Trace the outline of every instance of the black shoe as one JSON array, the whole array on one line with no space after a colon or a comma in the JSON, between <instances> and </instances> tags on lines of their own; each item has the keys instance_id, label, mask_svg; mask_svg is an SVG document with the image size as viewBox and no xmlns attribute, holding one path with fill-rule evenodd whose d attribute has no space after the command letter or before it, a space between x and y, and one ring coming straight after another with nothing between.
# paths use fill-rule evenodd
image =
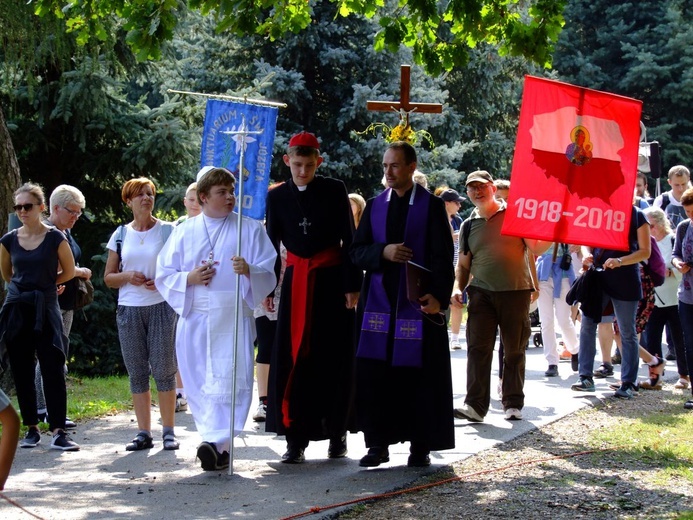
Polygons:
<instances>
[{"instance_id":1,"label":"black shoe","mask_svg":"<svg viewBox=\"0 0 693 520\"><path fill-rule=\"evenodd\" d=\"M579 371L579 367L578 354L572 354L571 357L571 368L573 372L577 372Z\"/></svg>"},{"instance_id":2,"label":"black shoe","mask_svg":"<svg viewBox=\"0 0 693 520\"><path fill-rule=\"evenodd\" d=\"M214 443L204 441L197 447L197 457L201 462L202 469L206 471L213 471L225 469L229 467L229 463L230 457L228 452L219 453Z\"/></svg>"},{"instance_id":3,"label":"black shoe","mask_svg":"<svg viewBox=\"0 0 693 520\"><path fill-rule=\"evenodd\" d=\"M230 464L230 455L228 451L225 451L218 455L217 462L217 470L219 470L228 469L228 468Z\"/></svg>"},{"instance_id":4,"label":"black shoe","mask_svg":"<svg viewBox=\"0 0 693 520\"><path fill-rule=\"evenodd\" d=\"M388 448L377 447L373 447L369 449L368 454L361 458L359 465L362 467L377 467L382 463L389 462L389 452Z\"/></svg>"},{"instance_id":5,"label":"black shoe","mask_svg":"<svg viewBox=\"0 0 693 520\"><path fill-rule=\"evenodd\" d=\"M328 458L344 458L347 454L347 449L346 434L343 434L341 437L333 438L330 441L328 449Z\"/></svg>"},{"instance_id":6,"label":"black shoe","mask_svg":"<svg viewBox=\"0 0 693 520\"><path fill-rule=\"evenodd\" d=\"M675 353L669 351L665 357L665 359L670 361L674 361L676 360L676 356Z\"/></svg>"},{"instance_id":7,"label":"black shoe","mask_svg":"<svg viewBox=\"0 0 693 520\"><path fill-rule=\"evenodd\" d=\"M431 465L430 457L428 453L411 453L408 458L407 467L427 467Z\"/></svg>"},{"instance_id":8,"label":"black shoe","mask_svg":"<svg viewBox=\"0 0 693 520\"><path fill-rule=\"evenodd\" d=\"M549 365L548 369L549 370L545 371L545 376L548 377L555 377L559 375L558 369L558 365Z\"/></svg>"},{"instance_id":9,"label":"black shoe","mask_svg":"<svg viewBox=\"0 0 693 520\"><path fill-rule=\"evenodd\" d=\"M282 457L281 462L288 464L300 464L305 461L304 448L301 448L293 446L289 446L286 452Z\"/></svg>"}]
</instances>

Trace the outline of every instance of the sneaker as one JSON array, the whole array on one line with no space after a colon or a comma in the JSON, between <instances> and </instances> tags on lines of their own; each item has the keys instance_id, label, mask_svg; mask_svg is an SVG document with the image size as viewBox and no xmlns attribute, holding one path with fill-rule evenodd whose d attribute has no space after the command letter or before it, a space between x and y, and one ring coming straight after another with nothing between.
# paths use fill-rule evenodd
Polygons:
<instances>
[{"instance_id":1,"label":"sneaker","mask_svg":"<svg viewBox=\"0 0 693 520\"><path fill-rule=\"evenodd\" d=\"M681 377L674 386L675 389L688 389L690 385L690 383L688 379L683 377Z\"/></svg>"},{"instance_id":2,"label":"sneaker","mask_svg":"<svg viewBox=\"0 0 693 520\"><path fill-rule=\"evenodd\" d=\"M598 369L593 372L593 376L597 378L603 378L610 377L614 375L613 366L610 364L602 363Z\"/></svg>"},{"instance_id":3,"label":"sneaker","mask_svg":"<svg viewBox=\"0 0 693 520\"><path fill-rule=\"evenodd\" d=\"M595 386L593 380L589 378L585 377L581 377L578 383L576 383L571 386L571 390L575 391L586 392L595 392Z\"/></svg>"},{"instance_id":4,"label":"sneaker","mask_svg":"<svg viewBox=\"0 0 693 520\"><path fill-rule=\"evenodd\" d=\"M548 369L549 370L545 371L545 376L548 377L555 377L559 375L558 369L558 365L549 365Z\"/></svg>"},{"instance_id":5,"label":"sneaker","mask_svg":"<svg viewBox=\"0 0 693 520\"><path fill-rule=\"evenodd\" d=\"M623 383L616 392L615 390L614 397L628 399L633 399L633 392L631 388L632 385L629 383Z\"/></svg>"},{"instance_id":6,"label":"sneaker","mask_svg":"<svg viewBox=\"0 0 693 520\"><path fill-rule=\"evenodd\" d=\"M455 418L460 419L465 419L472 422L483 422L484 418L474 410L470 405L464 404L461 408L457 408L453 410L453 414Z\"/></svg>"},{"instance_id":7,"label":"sneaker","mask_svg":"<svg viewBox=\"0 0 693 520\"><path fill-rule=\"evenodd\" d=\"M622 361L622 360L621 356L619 352L617 352L611 357L611 361L612 365L620 365Z\"/></svg>"},{"instance_id":8,"label":"sneaker","mask_svg":"<svg viewBox=\"0 0 693 520\"><path fill-rule=\"evenodd\" d=\"M450 345L453 351L454 350L459 350L462 348L460 343L459 340L454 340L452 341L451 341Z\"/></svg>"},{"instance_id":9,"label":"sneaker","mask_svg":"<svg viewBox=\"0 0 693 520\"><path fill-rule=\"evenodd\" d=\"M508 420L521 420L522 418L522 411L516 408L508 408L505 412L505 419Z\"/></svg>"},{"instance_id":10,"label":"sneaker","mask_svg":"<svg viewBox=\"0 0 693 520\"><path fill-rule=\"evenodd\" d=\"M176 394L175 413L180 412L184 412L188 410L188 405L187 398L183 397L181 393Z\"/></svg>"},{"instance_id":11,"label":"sneaker","mask_svg":"<svg viewBox=\"0 0 693 520\"><path fill-rule=\"evenodd\" d=\"M41 437L40 433L36 427L30 427L27 432L24 438L20 441L19 446L22 448L33 448L37 446L41 441Z\"/></svg>"},{"instance_id":12,"label":"sneaker","mask_svg":"<svg viewBox=\"0 0 693 520\"><path fill-rule=\"evenodd\" d=\"M80 447L76 442L72 441L68 434L63 430L58 430L56 434L53 437L50 449L66 451L80 451Z\"/></svg>"},{"instance_id":13,"label":"sneaker","mask_svg":"<svg viewBox=\"0 0 693 520\"><path fill-rule=\"evenodd\" d=\"M253 420L256 422L262 422L266 421L266 412L267 408L266 404L263 403L265 402L260 402L258 406L257 410L253 416Z\"/></svg>"},{"instance_id":14,"label":"sneaker","mask_svg":"<svg viewBox=\"0 0 693 520\"><path fill-rule=\"evenodd\" d=\"M612 390L618 390L621 386L622 385L621 381L616 381L612 383L608 383L608 387ZM638 383L635 383L631 384L630 388L633 393L633 395L640 390L640 387Z\"/></svg>"},{"instance_id":15,"label":"sneaker","mask_svg":"<svg viewBox=\"0 0 693 520\"><path fill-rule=\"evenodd\" d=\"M665 357L665 359L670 361L674 361L676 360L676 356L674 352L669 351Z\"/></svg>"}]
</instances>

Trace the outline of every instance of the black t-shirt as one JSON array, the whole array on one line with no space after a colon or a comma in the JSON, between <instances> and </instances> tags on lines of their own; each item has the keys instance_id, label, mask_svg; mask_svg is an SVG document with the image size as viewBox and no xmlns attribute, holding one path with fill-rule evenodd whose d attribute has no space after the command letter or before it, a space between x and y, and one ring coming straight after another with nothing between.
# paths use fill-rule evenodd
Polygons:
<instances>
[{"instance_id":1,"label":"black t-shirt","mask_svg":"<svg viewBox=\"0 0 693 520\"><path fill-rule=\"evenodd\" d=\"M34 290L45 291L51 289L55 290L58 273L58 249L65 236L58 229L51 228L39 246L32 250L27 251L18 243L17 230L11 231L0 238L0 242L10 254L13 270L11 279L21 292Z\"/></svg>"},{"instance_id":2,"label":"black t-shirt","mask_svg":"<svg viewBox=\"0 0 693 520\"><path fill-rule=\"evenodd\" d=\"M630 301L640 300L642 296L640 277L639 264L632 264L612 269L607 269L599 273L603 289L609 296L619 300ZM639 208L632 207L631 221L628 235L629 251L607 250L600 248L594 248L593 255L596 267L601 267L607 259L622 257L639 249L637 230L644 225L648 225L645 215Z\"/></svg>"}]
</instances>

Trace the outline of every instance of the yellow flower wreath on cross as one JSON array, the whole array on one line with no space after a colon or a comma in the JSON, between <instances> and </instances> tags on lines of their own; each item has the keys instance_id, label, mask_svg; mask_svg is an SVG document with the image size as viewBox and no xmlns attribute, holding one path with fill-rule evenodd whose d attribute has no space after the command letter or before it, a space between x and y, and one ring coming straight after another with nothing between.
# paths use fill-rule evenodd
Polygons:
<instances>
[{"instance_id":1,"label":"yellow flower wreath on cross","mask_svg":"<svg viewBox=\"0 0 693 520\"><path fill-rule=\"evenodd\" d=\"M356 135L362 135L370 133L377 137L379 132L383 134L384 139L389 143L397 141L403 141L413 145L420 139L426 140L432 148L435 146L431 134L425 130L414 130L409 123L409 112L401 111L399 113L400 119L398 124L392 127L383 122L379 122L371 123L365 130L360 132L356 131Z\"/></svg>"}]
</instances>

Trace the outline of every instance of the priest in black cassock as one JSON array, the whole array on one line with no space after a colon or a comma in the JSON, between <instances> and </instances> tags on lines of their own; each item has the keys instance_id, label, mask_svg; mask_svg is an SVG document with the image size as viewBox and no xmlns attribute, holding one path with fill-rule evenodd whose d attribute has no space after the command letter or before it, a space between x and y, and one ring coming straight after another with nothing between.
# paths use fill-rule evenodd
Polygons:
<instances>
[{"instance_id":1,"label":"priest in black cassock","mask_svg":"<svg viewBox=\"0 0 693 520\"><path fill-rule=\"evenodd\" d=\"M356 358L356 408L358 429L363 431L368 452L360 461L360 466L373 467L389 460L389 445L410 440L409 466L421 467L430 465L429 451L454 448L451 371L447 327L442 311L449 305L454 278L453 265L453 245L443 201L412 181L417 164L416 151L408 142L393 142L384 153L383 166L388 189L368 202L349 254L355 264L367 271L358 307L357 325L361 329ZM407 298L406 264L409 260L432 271L428 286L416 303Z\"/></svg>"},{"instance_id":2,"label":"priest in black cassock","mask_svg":"<svg viewBox=\"0 0 693 520\"><path fill-rule=\"evenodd\" d=\"M291 179L268 192L266 231L277 250L282 242L287 250L287 260L278 312L277 329L270 367L266 431L287 436L287 449L281 462L296 464L304 461L304 450L310 441L329 439L328 458L339 458L347 455L346 436L353 401L353 375L355 309L363 276L362 271L352 264L348 252L353 238L354 224L346 187L342 181L316 175L316 170L322 162L317 138L312 133L302 132L291 138L284 161L291 171ZM270 311L273 303L268 299L266 303ZM276 269L278 275L281 264L277 262Z\"/></svg>"}]
</instances>

